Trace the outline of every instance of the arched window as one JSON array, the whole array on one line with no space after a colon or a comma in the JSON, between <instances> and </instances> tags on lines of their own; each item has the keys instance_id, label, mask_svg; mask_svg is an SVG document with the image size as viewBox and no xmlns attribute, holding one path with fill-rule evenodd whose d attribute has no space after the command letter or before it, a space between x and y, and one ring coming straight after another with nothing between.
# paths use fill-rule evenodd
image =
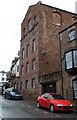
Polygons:
<instances>
[{"instance_id":1,"label":"arched window","mask_svg":"<svg viewBox=\"0 0 77 120\"><path fill-rule=\"evenodd\" d=\"M61 14L57 12L54 12L53 15L53 23L54 25L58 25L61 26L62 22Z\"/></svg>"},{"instance_id":2,"label":"arched window","mask_svg":"<svg viewBox=\"0 0 77 120\"><path fill-rule=\"evenodd\" d=\"M29 19L28 24L28 30L30 31L31 30L33 26L32 25L32 21L33 20Z\"/></svg>"}]
</instances>

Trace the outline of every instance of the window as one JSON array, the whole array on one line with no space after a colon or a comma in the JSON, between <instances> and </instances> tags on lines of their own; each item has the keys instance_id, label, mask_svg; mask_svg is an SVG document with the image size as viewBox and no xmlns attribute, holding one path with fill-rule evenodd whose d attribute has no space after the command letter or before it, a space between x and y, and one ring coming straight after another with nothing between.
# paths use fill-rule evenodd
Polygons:
<instances>
[{"instance_id":1,"label":"window","mask_svg":"<svg viewBox=\"0 0 77 120\"><path fill-rule=\"evenodd\" d=\"M27 56L29 56L29 43L27 46Z\"/></svg>"},{"instance_id":2,"label":"window","mask_svg":"<svg viewBox=\"0 0 77 120\"><path fill-rule=\"evenodd\" d=\"M32 62L32 70L35 70L35 59L33 59Z\"/></svg>"},{"instance_id":3,"label":"window","mask_svg":"<svg viewBox=\"0 0 77 120\"><path fill-rule=\"evenodd\" d=\"M77 50L71 50L71 51L66 53L65 56L66 69L77 68Z\"/></svg>"},{"instance_id":4,"label":"window","mask_svg":"<svg viewBox=\"0 0 77 120\"><path fill-rule=\"evenodd\" d=\"M32 43L32 51L34 52L36 49L35 38Z\"/></svg>"},{"instance_id":5,"label":"window","mask_svg":"<svg viewBox=\"0 0 77 120\"><path fill-rule=\"evenodd\" d=\"M69 30L68 29L68 33L69 41L75 40L76 36L75 35L75 28L73 28Z\"/></svg>"},{"instance_id":6,"label":"window","mask_svg":"<svg viewBox=\"0 0 77 120\"><path fill-rule=\"evenodd\" d=\"M19 64L17 67L17 72L19 72Z\"/></svg>"},{"instance_id":7,"label":"window","mask_svg":"<svg viewBox=\"0 0 77 120\"><path fill-rule=\"evenodd\" d=\"M73 51L74 63L74 67L77 67L77 51L75 51L77 50Z\"/></svg>"},{"instance_id":8,"label":"window","mask_svg":"<svg viewBox=\"0 0 77 120\"><path fill-rule=\"evenodd\" d=\"M49 94L47 93L45 93L44 96L45 99L49 98Z\"/></svg>"},{"instance_id":9,"label":"window","mask_svg":"<svg viewBox=\"0 0 77 120\"><path fill-rule=\"evenodd\" d=\"M22 76L24 73L24 66L22 64L21 71Z\"/></svg>"},{"instance_id":10,"label":"window","mask_svg":"<svg viewBox=\"0 0 77 120\"><path fill-rule=\"evenodd\" d=\"M25 85L26 83L26 89L28 89L28 81L27 79Z\"/></svg>"},{"instance_id":11,"label":"window","mask_svg":"<svg viewBox=\"0 0 77 120\"><path fill-rule=\"evenodd\" d=\"M2 78L2 81L6 80L4 79L6 78Z\"/></svg>"},{"instance_id":12,"label":"window","mask_svg":"<svg viewBox=\"0 0 77 120\"><path fill-rule=\"evenodd\" d=\"M33 78L32 81L32 88L35 88L35 78Z\"/></svg>"},{"instance_id":13,"label":"window","mask_svg":"<svg viewBox=\"0 0 77 120\"><path fill-rule=\"evenodd\" d=\"M61 26L62 22L61 24L62 21L61 18L62 20L60 13L56 12L54 12L53 15L53 24L56 25Z\"/></svg>"},{"instance_id":14,"label":"window","mask_svg":"<svg viewBox=\"0 0 77 120\"><path fill-rule=\"evenodd\" d=\"M68 69L72 68L72 52L68 52L67 54L66 52L66 69Z\"/></svg>"},{"instance_id":15,"label":"window","mask_svg":"<svg viewBox=\"0 0 77 120\"><path fill-rule=\"evenodd\" d=\"M4 72L2 72L2 76L4 76Z\"/></svg>"},{"instance_id":16,"label":"window","mask_svg":"<svg viewBox=\"0 0 77 120\"><path fill-rule=\"evenodd\" d=\"M38 22L38 16L35 15L34 18L34 24L35 26Z\"/></svg>"},{"instance_id":17,"label":"window","mask_svg":"<svg viewBox=\"0 0 77 120\"><path fill-rule=\"evenodd\" d=\"M29 66L30 68L29 63L30 62L27 62L26 67L26 72L29 72Z\"/></svg>"},{"instance_id":18,"label":"window","mask_svg":"<svg viewBox=\"0 0 77 120\"><path fill-rule=\"evenodd\" d=\"M74 98L77 99L77 80L74 80L73 83L73 88L74 94Z\"/></svg>"},{"instance_id":19,"label":"window","mask_svg":"<svg viewBox=\"0 0 77 120\"><path fill-rule=\"evenodd\" d=\"M32 20L30 19L28 23L28 30L30 31L32 28Z\"/></svg>"},{"instance_id":20,"label":"window","mask_svg":"<svg viewBox=\"0 0 77 120\"><path fill-rule=\"evenodd\" d=\"M24 59L24 49L22 49L22 59Z\"/></svg>"}]
</instances>

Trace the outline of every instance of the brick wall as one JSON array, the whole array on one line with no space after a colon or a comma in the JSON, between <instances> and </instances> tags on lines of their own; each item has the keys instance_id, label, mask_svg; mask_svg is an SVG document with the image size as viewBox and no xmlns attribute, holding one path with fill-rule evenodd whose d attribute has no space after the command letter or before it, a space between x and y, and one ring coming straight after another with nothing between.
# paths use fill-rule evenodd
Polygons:
<instances>
[{"instance_id":1,"label":"brick wall","mask_svg":"<svg viewBox=\"0 0 77 120\"><path fill-rule=\"evenodd\" d=\"M40 79L40 76L47 75L51 73L52 73L56 72L61 71L60 54L60 46L58 32L69 25L73 22L72 16L76 15L75 14L61 10L56 8L41 4L35 4L37 5L30 6L21 25L21 35L20 52L20 82L22 82L24 83L24 90L23 88L24 95L31 95L38 96L38 94L42 94L42 85L41 87L39 83ZM63 79L61 77L58 73L58 77L54 78L55 79L50 79L50 81L52 80L56 80L57 78L57 90L62 91L62 85L61 80ZM32 42L34 38L36 41L36 50L33 54L32 51ZM32 70L32 59L34 59L35 57L36 63L36 69L34 70ZM35 80L36 87L33 89L31 86L32 82L32 78L35 78L36 82ZM32 20L32 28L29 32L28 28L28 24L29 20ZM26 71L26 63L29 62L30 64L30 70L27 74ZM27 46L29 43L30 51L29 50L30 54L28 57L26 54ZM26 86L25 84L26 80L29 80L29 87L27 90L25 87ZM24 68L24 74L21 74L21 70L23 64ZM24 49L24 59L22 59L22 49ZM59 84L60 82L61 84Z\"/></svg>"}]
</instances>

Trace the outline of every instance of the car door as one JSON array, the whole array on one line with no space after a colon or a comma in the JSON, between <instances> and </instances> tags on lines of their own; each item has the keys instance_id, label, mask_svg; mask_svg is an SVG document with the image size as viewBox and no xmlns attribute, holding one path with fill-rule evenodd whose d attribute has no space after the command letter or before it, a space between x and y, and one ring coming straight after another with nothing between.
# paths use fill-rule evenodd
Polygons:
<instances>
[{"instance_id":1,"label":"car door","mask_svg":"<svg viewBox=\"0 0 77 120\"><path fill-rule=\"evenodd\" d=\"M50 101L49 94L45 94L44 96L43 103L44 101L44 106L47 108L51 107L50 106Z\"/></svg>"},{"instance_id":2,"label":"car door","mask_svg":"<svg viewBox=\"0 0 77 120\"><path fill-rule=\"evenodd\" d=\"M9 98L10 92L10 90L7 90L7 98Z\"/></svg>"}]
</instances>

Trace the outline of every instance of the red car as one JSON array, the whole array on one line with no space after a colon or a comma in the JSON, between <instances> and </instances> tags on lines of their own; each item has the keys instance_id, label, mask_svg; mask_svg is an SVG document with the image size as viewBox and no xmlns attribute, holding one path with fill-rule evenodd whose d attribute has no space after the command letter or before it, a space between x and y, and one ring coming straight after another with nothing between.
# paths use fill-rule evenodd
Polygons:
<instances>
[{"instance_id":1,"label":"red car","mask_svg":"<svg viewBox=\"0 0 77 120\"><path fill-rule=\"evenodd\" d=\"M43 94L43 95L38 97L37 100L37 108L44 107L50 109L51 112L58 111L72 111L73 107L73 106L69 101L64 99L60 94L54 93L47 93Z\"/></svg>"}]
</instances>

